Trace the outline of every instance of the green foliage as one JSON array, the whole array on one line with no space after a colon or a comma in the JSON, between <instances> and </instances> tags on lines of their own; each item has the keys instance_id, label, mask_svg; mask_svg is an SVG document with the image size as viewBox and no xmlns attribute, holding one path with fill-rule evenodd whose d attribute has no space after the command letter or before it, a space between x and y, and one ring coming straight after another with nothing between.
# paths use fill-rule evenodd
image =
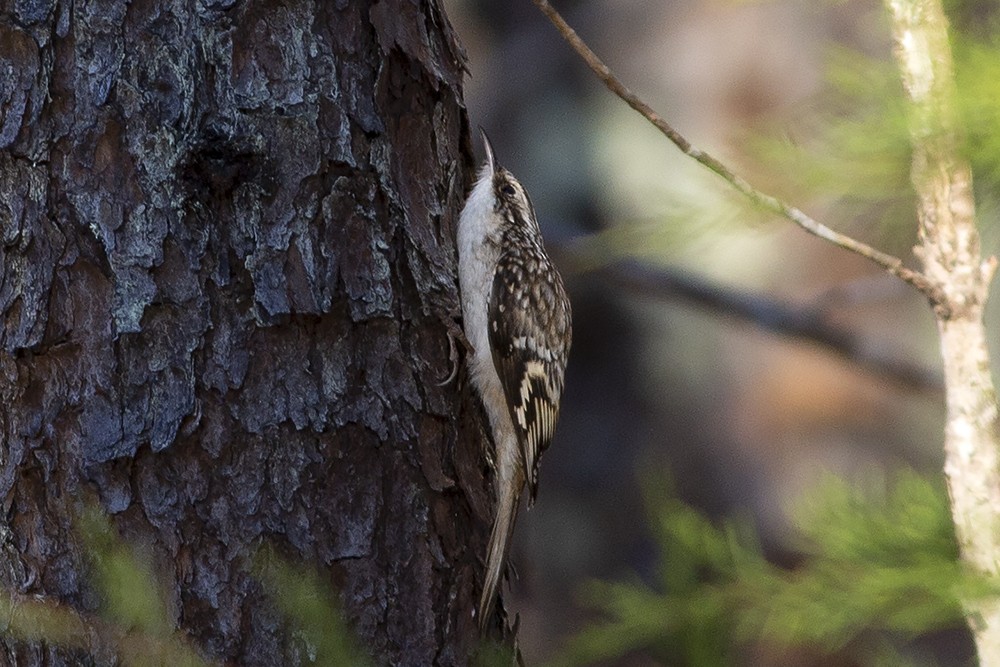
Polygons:
<instances>
[{"instance_id":1,"label":"green foliage","mask_svg":"<svg viewBox=\"0 0 1000 667\"><path fill-rule=\"evenodd\" d=\"M76 519L77 532L85 547L95 585L102 601L101 616L89 617L50 601L35 600L34 613L47 629L31 638L70 648L91 649L91 642L78 640L92 633L100 637L103 650L110 651L125 665L169 664L178 667L201 667L208 664L181 634L174 631L168 608L150 565L150 559L141 557L119 537L105 514L97 506L90 505ZM59 632L59 627L70 632ZM25 600L18 606L25 607Z\"/></svg>"},{"instance_id":2,"label":"green foliage","mask_svg":"<svg viewBox=\"0 0 1000 667\"><path fill-rule=\"evenodd\" d=\"M106 618L126 628L130 628L149 635L160 637L169 635L173 628L169 619L166 605L147 559L140 560L132 550L119 537L105 515L96 506L89 506L78 519L78 532L84 542L89 557L96 586L100 591Z\"/></svg>"},{"instance_id":3,"label":"green foliage","mask_svg":"<svg viewBox=\"0 0 1000 667\"><path fill-rule=\"evenodd\" d=\"M825 73L828 85L795 115L795 120L780 119L780 124L754 134L749 139L764 170L769 171L778 191L793 190L792 200L806 197L836 202L836 214L827 216L836 220L857 219L867 225L866 236L879 235L878 242L905 247L912 243L914 232L914 197L909 179L911 153L906 102L899 71L888 58L877 59L842 46L831 45L827 52Z\"/></svg>"},{"instance_id":4,"label":"green foliage","mask_svg":"<svg viewBox=\"0 0 1000 667\"><path fill-rule=\"evenodd\" d=\"M718 526L665 492L662 486L651 486L647 495L653 533L660 552L659 575L654 585L637 580L616 583L592 582L583 593L586 603L604 617L572 639L557 664L573 665L620 657L641 650L678 665L731 665L747 646L805 647L820 653L849 655L862 665L902 664L889 638L910 639L928 631L964 625L961 601L975 601L1000 593L1000 586L967 573L958 562L946 495L939 488L914 475L904 473L885 491L864 493L832 478L802 501L793 518L798 529L800 564L788 571L767 561L751 529L744 523L730 521Z\"/></svg>"},{"instance_id":5,"label":"green foliage","mask_svg":"<svg viewBox=\"0 0 1000 667\"><path fill-rule=\"evenodd\" d=\"M791 189L822 199L837 196L839 219L855 217L876 224L884 237L880 242L894 242L900 249L911 244L914 231L913 196L909 180L911 154L908 109L898 69L885 52L874 56L840 46L829 47L826 70L827 86L796 113L793 123L781 118L778 125L750 138L763 168L770 170L778 191ZM1000 119L1000 42L993 33L976 30L975 36L961 30L978 27L970 22L960 22L951 32L956 81L957 129L962 148L973 169L978 203L988 217L1000 207L995 194L1000 181Z\"/></svg>"},{"instance_id":6,"label":"green foliage","mask_svg":"<svg viewBox=\"0 0 1000 667\"><path fill-rule=\"evenodd\" d=\"M955 61L957 94L961 127L966 139L965 144L966 152L979 182L978 193L993 191L1000 182L1000 134L995 129L1000 126L1000 105L996 104L1000 96L1000 42L994 37L983 41L966 38L955 39L953 48Z\"/></svg>"},{"instance_id":7,"label":"green foliage","mask_svg":"<svg viewBox=\"0 0 1000 667\"><path fill-rule=\"evenodd\" d=\"M117 536L107 519L98 509L90 507L77 517L77 531L86 548L97 590L102 600L102 615L88 616L60 603L35 596L24 596L0 589L0 632L7 637L26 642L40 642L104 660L114 657L120 665L168 664L177 667L200 667L207 664L184 638L173 630L167 609L151 571Z\"/></svg>"},{"instance_id":8,"label":"green foliage","mask_svg":"<svg viewBox=\"0 0 1000 667\"><path fill-rule=\"evenodd\" d=\"M318 665L352 665L362 667L370 662L357 647L351 631L347 626L328 584L323 581L318 574L292 565L279 557L272 549L264 548L258 553L255 564L256 573L273 599L277 601L279 608L292 620L309 649L311 661Z\"/></svg>"},{"instance_id":9,"label":"green foliage","mask_svg":"<svg viewBox=\"0 0 1000 667\"><path fill-rule=\"evenodd\" d=\"M789 151L789 143L773 146L767 160L786 168L792 160L796 171L786 172L798 185L821 193L840 192L855 200L882 200L899 196L900 191L908 190L910 145L907 122L907 109L898 70L890 62L880 61L843 47L831 46L828 52L826 70L828 88L814 102L811 113L804 113L791 131L804 142L792 144L797 150Z\"/></svg>"},{"instance_id":10,"label":"green foliage","mask_svg":"<svg viewBox=\"0 0 1000 667\"><path fill-rule=\"evenodd\" d=\"M0 590L0 635L28 642L42 642L105 660L112 656L122 665L170 665L174 667L207 667L208 663L181 633L176 631L149 558L121 540L110 521L97 507L90 506L76 518L77 532L85 547L95 588L101 601L100 616L86 615L59 603L35 596L27 597ZM261 550L255 561L256 573L281 610L289 617L309 651L308 659L313 664L327 666L363 666L370 663L356 647L328 586L316 575L292 566L266 548Z\"/></svg>"},{"instance_id":11,"label":"green foliage","mask_svg":"<svg viewBox=\"0 0 1000 667\"><path fill-rule=\"evenodd\" d=\"M898 69L882 54L876 57L834 45L830 48L826 72L828 87L799 116L791 131L796 140L789 140L785 129L755 141L764 165L777 166L790 185L819 194L839 193L842 205L887 224L889 228L912 229L913 219L909 179L910 165L909 114ZM996 209L992 194L1000 183L1000 134L994 130L1000 125L1000 43L992 30L984 29L981 19L953 23L951 34L955 76L958 134L974 172L980 202ZM959 15L963 2L955 1L948 13Z\"/></svg>"}]
</instances>

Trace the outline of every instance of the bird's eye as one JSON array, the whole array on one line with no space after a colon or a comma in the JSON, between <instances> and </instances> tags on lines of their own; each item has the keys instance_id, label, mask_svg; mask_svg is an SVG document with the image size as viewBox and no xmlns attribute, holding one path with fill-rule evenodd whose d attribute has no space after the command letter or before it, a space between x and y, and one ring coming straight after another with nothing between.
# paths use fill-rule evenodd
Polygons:
<instances>
[{"instance_id":1,"label":"bird's eye","mask_svg":"<svg viewBox=\"0 0 1000 667\"><path fill-rule=\"evenodd\" d=\"M516 193L515 189L511 184L506 183L501 186L501 193L509 197L513 197Z\"/></svg>"}]
</instances>

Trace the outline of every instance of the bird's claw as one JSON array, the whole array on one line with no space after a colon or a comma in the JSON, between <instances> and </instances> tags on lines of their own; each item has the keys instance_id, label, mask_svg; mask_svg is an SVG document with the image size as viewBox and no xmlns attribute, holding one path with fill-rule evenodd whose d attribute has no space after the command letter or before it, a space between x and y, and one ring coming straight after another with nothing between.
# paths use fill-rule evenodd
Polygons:
<instances>
[{"instance_id":1,"label":"bird's claw","mask_svg":"<svg viewBox=\"0 0 1000 667\"><path fill-rule=\"evenodd\" d=\"M466 337L464 332L460 326L452 319L449 318L445 320L448 337L450 370L448 376L437 383L437 386L443 386L449 384L457 377L460 364L460 360L456 341L460 342L467 354L473 351L471 344Z\"/></svg>"}]
</instances>

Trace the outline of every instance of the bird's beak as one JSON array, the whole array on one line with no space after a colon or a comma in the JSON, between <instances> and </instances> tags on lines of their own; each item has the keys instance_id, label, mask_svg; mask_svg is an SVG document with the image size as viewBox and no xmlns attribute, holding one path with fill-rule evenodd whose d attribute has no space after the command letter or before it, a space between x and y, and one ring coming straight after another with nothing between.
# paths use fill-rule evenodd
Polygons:
<instances>
[{"instance_id":1,"label":"bird's beak","mask_svg":"<svg viewBox=\"0 0 1000 667\"><path fill-rule=\"evenodd\" d=\"M494 173L499 169L499 165L497 164L493 148L485 131L481 126L480 131L486 152L487 159L486 162L492 174Z\"/></svg>"}]
</instances>

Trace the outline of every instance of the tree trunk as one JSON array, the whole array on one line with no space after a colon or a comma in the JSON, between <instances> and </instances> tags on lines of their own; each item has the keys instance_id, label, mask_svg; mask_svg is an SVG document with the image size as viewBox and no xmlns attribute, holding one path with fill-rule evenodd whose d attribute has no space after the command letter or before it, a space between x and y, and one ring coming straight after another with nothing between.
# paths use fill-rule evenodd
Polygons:
<instances>
[{"instance_id":1,"label":"tree trunk","mask_svg":"<svg viewBox=\"0 0 1000 667\"><path fill-rule=\"evenodd\" d=\"M467 392L435 384L449 373L448 318L458 312L453 241L470 148L460 93L464 58L438 2L150 0L75 3L31 0L4 3L0 16L0 279L0 489L8 523L0 531L0 583L12 590L57 599L90 613L101 605L73 519L90 498L98 502L126 542L142 547L162 581L174 620L210 659L246 666L308 663L305 650L253 575L249 562L262 543L321 569L369 652L382 664L465 664L477 640L474 606L489 514L477 409ZM66 651L7 639L3 640L6 661L20 665L63 664Z\"/></svg>"}]
</instances>

